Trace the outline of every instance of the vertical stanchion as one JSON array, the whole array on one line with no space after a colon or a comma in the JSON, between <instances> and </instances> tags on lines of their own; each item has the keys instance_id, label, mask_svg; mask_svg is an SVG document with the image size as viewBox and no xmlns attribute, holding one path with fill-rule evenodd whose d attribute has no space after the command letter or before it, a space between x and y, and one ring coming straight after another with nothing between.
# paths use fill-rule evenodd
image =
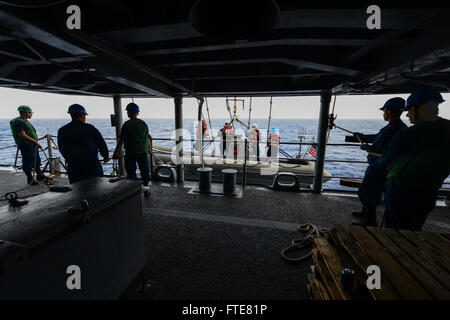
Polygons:
<instances>
[{"instance_id":1,"label":"vertical stanchion","mask_svg":"<svg viewBox=\"0 0 450 320\"><path fill-rule=\"evenodd\" d=\"M17 168L17 164L19 153L19 147L17 147L15 159L14 166L14 168Z\"/></svg>"},{"instance_id":2,"label":"vertical stanchion","mask_svg":"<svg viewBox=\"0 0 450 320\"><path fill-rule=\"evenodd\" d=\"M118 141L121 129L123 122L122 110L121 97L118 95L114 95L113 98L114 107L115 121L116 141ZM120 175L125 175L125 172L124 159L122 156L124 153L123 145L122 147L119 151L120 158L118 160Z\"/></svg>"},{"instance_id":3,"label":"vertical stanchion","mask_svg":"<svg viewBox=\"0 0 450 320\"><path fill-rule=\"evenodd\" d=\"M150 138L150 150L149 163L150 167L151 179L152 181L154 178L154 165L153 148L153 141L151 135Z\"/></svg>"},{"instance_id":4,"label":"vertical stanchion","mask_svg":"<svg viewBox=\"0 0 450 320\"><path fill-rule=\"evenodd\" d=\"M52 142L51 138L52 139L50 134L47 134L46 136L47 140L48 158L48 162L49 166L50 174L54 174L55 172L54 166L53 165L53 161Z\"/></svg>"},{"instance_id":5,"label":"vertical stanchion","mask_svg":"<svg viewBox=\"0 0 450 320\"><path fill-rule=\"evenodd\" d=\"M322 185L324 165L326 149L329 113L329 109L331 100L331 92L325 91L321 93L321 104L319 120L318 131L318 147L316 160L315 165L315 174L313 188L313 192L320 193L322 190Z\"/></svg>"},{"instance_id":6,"label":"vertical stanchion","mask_svg":"<svg viewBox=\"0 0 450 320\"><path fill-rule=\"evenodd\" d=\"M184 183L184 174L183 151L183 120L182 105L183 99L181 95L174 98L175 110L175 120L176 138L177 162L176 167L177 179L177 183Z\"/></svg>"},{"instance_id":7,"label":"vertical stanchion","mask_svg":"<svg viewBox=\"0 0 450 320\"><path fill-rule=\"evenodd\" d=\"M246 182L247 164L247 159L248 155L247 151L248 147L248 141L249 140L245 139L244 146L244 163L243 168L242 187L244 190L246 186Z\"/></svg>"}]
</instances>

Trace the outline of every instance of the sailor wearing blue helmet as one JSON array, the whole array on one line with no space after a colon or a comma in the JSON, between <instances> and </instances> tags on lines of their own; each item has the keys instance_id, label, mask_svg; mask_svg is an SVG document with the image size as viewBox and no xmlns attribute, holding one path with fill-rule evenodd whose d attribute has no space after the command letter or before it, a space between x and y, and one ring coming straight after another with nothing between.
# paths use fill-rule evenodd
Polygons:
<instances>
[{"instance_id":1,"label":"sailor wearing blue helmet","mask_svg":"<svg viewBox=\"0 0 450 320\"><path fill-rule=\"evenodd\" d=\"M93 177L103 177L103 169L98 158L98 152L102 155L105 163L109 161L109 153L105 142L100 132L92 125L85 123L87 113L85 108L78 104L74 104L69 107L68 112L73 120L58 130L58 143L59 149L67 164L67 170L69 182L73 183Z\"/></svg>"},{"instance_id":2,"label":"sailor wearing blue helmet","mask_svg":"<svg viewBox=\"0 0 450 320\"><path fill-rule=\"evenodd\" d=\"M388 167L388 183L385 195L385 219L386 227L395 229L420 230L425 222L428 215L435 207L438 191L444 181L450 175L450 121L438 116L439 106L444 100L442 96L436 89L421 89L413 92L408 98L404 110L408 111L407 116L413 125L398 134L386 151L377 161L377 164Z\"/></svg>"},{"instance_id":3,"label":"sailor wearing blue helmet","mask_svg":"<svg viewBox=\"0 0 450 320\"><path fill-rule=\"evenodd\" d=\"M384 105L379 109L383 111L383 119L389 123L379 131L378 134L370 135L364 135L357 132L353 134L364 144L360 148L369 152L367 157L369 165L366 170L364 178L361 185L358 190L358 196L362 204L362 211L353 212L352 215L362 220L357 224L372 226L376 226L376 208L381 202L382 194L386 178L387 171L386 167L372 165L376 159L375 154L382 154L394 137L401 131L407 127L400 118L405 106L405 100L399 96L386 101ZM367 144L372 142L372 146Z\"/></svg>"}]
</instances>

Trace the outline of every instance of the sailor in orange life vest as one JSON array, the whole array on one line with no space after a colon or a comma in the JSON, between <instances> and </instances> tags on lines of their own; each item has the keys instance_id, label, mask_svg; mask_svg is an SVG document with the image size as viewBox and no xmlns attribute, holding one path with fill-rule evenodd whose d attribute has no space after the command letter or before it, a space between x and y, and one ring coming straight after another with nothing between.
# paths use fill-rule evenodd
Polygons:
<instances>
[{"instance_id":1,"label":"sailor in orange life vest","mask_svg":"<svg viewBox=\"0 0 450 320\"><path fill-rule=\"evenodd\" d=\"M273 142L276 147L277 151L278 151L279 146L278 143L280 142L281 138L281 137L279 134L277 129L273 128L271 128L271 132L269 135L267 143L268 148L267 153L267 157L270 158L272 154L272 147L271 143Z\"/></svg>"},{"instance_id":2,"label":"sailor in orange life vest","mask_svg":"<svg viewBox=\"0 0 450 320\"><path fill-rule=\"evenodd\" d=\"M201 150L200 149L200 146L203 146L203 141L199 141L200 137L198 127L198 121L196 121L195 126L195 133L196 137L194 145L194 149L197 151ZM202 120L202 134L203 140L207 139L208 134L209 135L207 127L205 120Z\"/></svg>"},{"instance_id":3,"label":"sailor in orange life vest","mask_svg":"<svg viewBox=\"0 0 450 320\"><path fill-rule=\"evenodd\" d=\"M223 157L225 158L226 155L227 139L233 139L234 135L234 131L232 127L229 122L225 122L224 127L219 130L218 136L221 136L222 138L220 145L221 145L222 153Z\"/></svg>"},{"instance_id":4,"label":"sailor in orange life vest","mask_svg":"<svg viewBox=\"0 0 450 320\"><path fill-rule=\"evenodd\" d=\"M256 157L256 161L260 161L259 142L260 144L260 132L257 123L253 123L249 133L249 137L250 145L249 143L250 149L250 157L253 161Z\"/></svg>"}]
</instances>

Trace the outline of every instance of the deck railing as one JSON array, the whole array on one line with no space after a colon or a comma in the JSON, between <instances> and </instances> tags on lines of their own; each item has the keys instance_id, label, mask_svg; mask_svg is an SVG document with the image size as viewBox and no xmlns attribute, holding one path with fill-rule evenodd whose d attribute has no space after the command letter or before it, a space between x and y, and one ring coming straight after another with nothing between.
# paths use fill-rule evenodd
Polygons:
<instances>
[{"instance_id":1,"label":"deck railing","mask_svg":"<svg viewBox=\"0 0 450 320\"><path fill-rule=\"evenodd\" d=\"M56 169L53 162L53 148L59 150L57 145L53 138L57 137L48 134L38 139L40 141L46 139L47 141L47 147L43 149L43 151L45 158L42 162L45 164L44 170L48 167L50 173L55 173ZM20 154L17 145L12 145L6 147L0 148L0 151L10 148L17 148L14 164L13 165L7 164L0 164L0 166L11 166L15 168L20 168L17 164L20 157ZM314 142L279 142L280 145L312 146L317 146L318 144ZM352 160L326 159L325 162L346 163L353 163L366 164L368 161ZM243 184L245 188L246 179L247 163L249 157L247 151L244 157L243 170L242 168L243 176ZM326 146L360 147L360 144L350 143L327 143ZM326 177L330 179L346 179L360 180L364 179L361 177L335 176L331 175ZM175 140L170 138L151 138L152 142L157 141L171 141L175 142ZM112 175L115 176L119 174L117 164L113 161L112 165L113 169ZM295 174L298 176L311 178L315 178L315 174ZM203 142L210 143L216 143L217 140L204 139ZM241 143L245 143L245 149L248 149L248 139L243 139ZM154 157L152 149L151 160L152 167L151 170L153 174L153 160ZM199 141L192 139L186 139L182 142L194 142ZM114 141L117 139L107 137L105 141ZM280 160L288 160L294 158L279 157ZM315 162L317 159L303 159L309 162ZM450 182L444 182L443 185L450 185ZM58 173L67 173L64 171L58 170ZM66 170L66 166L61 162L60 163ZM109 150L111 154L115 150ZM333 191L338 189L327 189ZM46 151L48 151L48 155L47 157Z\"/></svg>"}]
</instances>

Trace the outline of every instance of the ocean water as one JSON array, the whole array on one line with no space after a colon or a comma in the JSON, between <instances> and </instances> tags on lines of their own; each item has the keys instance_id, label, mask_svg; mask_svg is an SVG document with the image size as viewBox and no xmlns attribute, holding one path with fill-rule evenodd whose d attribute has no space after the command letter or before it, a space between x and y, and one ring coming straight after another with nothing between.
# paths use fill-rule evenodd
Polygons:
<instances>
[{"instance_id":1,"label":"ocean water","mask_svg":"<svg viewBox=\"0 0 450 320\"><path fill-rule=\"evenodd\" d=\"M318 119L272 119L270 126L279 130L282 142L299 142L298 136L301 132L306 134L305 142L317 141ZM17 148L4 148L15 144L12 137L8 119L0 119L0 165L13 165ZM154 143L173 147L174 141L157 141L156 138L170 138L174 136L174 119L143 119L148 124L151 136L155 139ZM334 176L345 177L363 177L367 164L363 163L326 162L324 168ZM351 160L366 161L367 153L354 146L327 146L326 160ZM367 134L375 134L387 123L381 120L362 120L336 120L336 125L354 132L359 132ZM49 134L56 136L58 129L69 121L68 119L33 119L31 120L37 131L39 137ZM105 139L112 154L115 147L115 128L111 126L109 119L88 119L87 122L97 127ZM345 144L345 137L349 133L336 128L330 131L328 142L334 144ZM196 121L192 119L184 119L183 125L189 134L185 135L185 139L194 134ZM262 140L265 140L268 124L268 119L255 119L252 123L258 124L262 134ZM355 190L339 186L339 179L333 179L324 184L324 188L346 190ZM299 145L279 145L282 149L294 157L299 153ZM217 133L227 119L212 119L212 130L213 134ZM106 173L110 173L112 169L111 162L104 167ZM304 155L309 146L302 146L301 154ZM185 142L184 148L190 148L190 142ZM236 131L245 129L237 124ZM261 144L261 153L265 152L265 146ZM55 149L54 156L61 156ZM47 141L43 140L41 144L45 146ZM215 147L219 150L218 142ZM307 159L312 158L306 154ZM44 159L42 153L40 158Z\"/></svg>"}]
</instances>

